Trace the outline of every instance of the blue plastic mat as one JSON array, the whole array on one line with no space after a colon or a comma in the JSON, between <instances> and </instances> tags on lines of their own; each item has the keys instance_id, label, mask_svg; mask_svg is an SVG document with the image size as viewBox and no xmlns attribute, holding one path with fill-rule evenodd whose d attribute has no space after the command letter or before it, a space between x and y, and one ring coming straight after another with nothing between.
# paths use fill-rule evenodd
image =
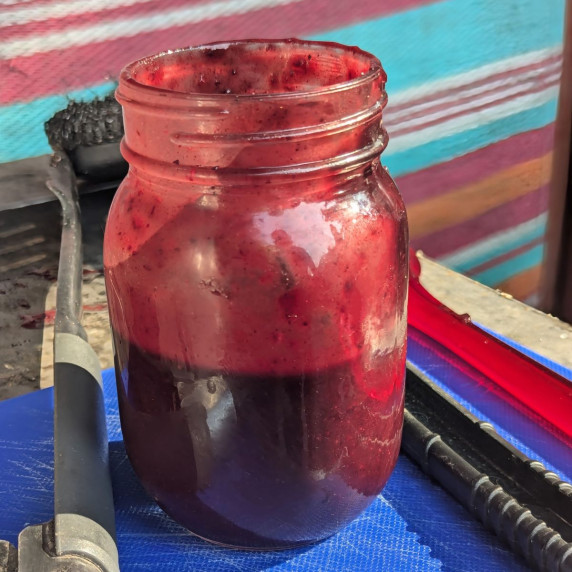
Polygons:
<instances>
[{"instance_id":1,"label":"blue plastic mat","mask_svg":"<svg viewBox=\"0 0 572 572\"><path fill-rule=\"evenodd\" d=\"M406 457L401 456L396 469L382 494L369 509L343 531L320 544L301 549L278 552L241 552L215 547L194 537L167 517L145 494L133 473L124 451L119 424L113 371L105 371L104 376L110 440L110 451L116 506L119 554L122 571L263 571L428 571L432 570L490 572L527 570L526 566L439 487L435 485ZM53 515L53 450L52 435L53 391L45 390L0 403L0 517L0 537L16 543L18 532L27 525L48 521ZM408 358L478 415L491 421L506 438L568 480L572 480L572 451L559 442L538 423L487 390L487 382L473 370L417 332L411 331ZM572 371L561 368L556 364L550 364L571 379Z\"/></svg>"}]
</instances>

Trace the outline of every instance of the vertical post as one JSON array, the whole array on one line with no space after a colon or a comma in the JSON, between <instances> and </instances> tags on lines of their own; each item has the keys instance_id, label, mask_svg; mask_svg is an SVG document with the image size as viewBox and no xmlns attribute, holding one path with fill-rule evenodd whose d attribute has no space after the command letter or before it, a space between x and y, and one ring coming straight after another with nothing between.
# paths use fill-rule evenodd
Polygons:
<instances>
[{"instance_id":1,"label":"vertical post","mask_svg":"<svg viewBox=\"0 0 572 572\"><path fill-rule=\"evenodd\" d=\"M554 150L550 188L549 211L546 239L546 252L543 268L540 307L546 312L551 313L567 321L572 322L572 266L570 262L572 255L572 169L571 150L572 128L572 0L566 0L562 73L555 131Z\"/></svg>"}]
</instances>

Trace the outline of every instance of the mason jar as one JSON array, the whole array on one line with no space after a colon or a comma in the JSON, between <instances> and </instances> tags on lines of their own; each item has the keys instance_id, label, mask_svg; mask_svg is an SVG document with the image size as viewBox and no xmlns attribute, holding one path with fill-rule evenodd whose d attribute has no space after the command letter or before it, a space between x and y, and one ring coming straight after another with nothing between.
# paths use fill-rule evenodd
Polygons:
<instances>
[{"instance_id":1,"label":"mason jar","mask_svg":"<svg viewBox=\"0 0 572 572\"><path fill-rule=\"evenodd\" d=\"M150 496L174 519L202 538L231 547L282 548L309 543L332 535L361 513L380 493L397 461L403 418L407 285L407 226L405 208L393 180L379 162L388 137L382 123L386 76L378 59L359 49L336 44L293 40L258 40L214 44L167 52L132 63L122 71L116 97L123 106L125 130L121 151L131 167L114 199L105 231L104 261L115 352L120 415L126 450L135 471Z\"/></svg>"}]
</instances>

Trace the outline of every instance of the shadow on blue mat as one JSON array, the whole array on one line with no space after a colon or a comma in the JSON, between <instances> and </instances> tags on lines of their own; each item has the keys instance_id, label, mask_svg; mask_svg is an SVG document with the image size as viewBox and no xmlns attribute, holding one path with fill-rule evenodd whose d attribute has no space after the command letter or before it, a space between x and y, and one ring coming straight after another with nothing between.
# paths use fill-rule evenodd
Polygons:
<instances>
[{"instance_id":1,"label":"shadow on blue mat","mask_svg":"<svg viewBox=\"0 0 572 572\"><path fill-rule=\"evenodd\" d=\"M138 480L127 457L123 441L114 441L109 444L117 525L118 550L120 555L122 571L135 570L238 570L248 572L255 572L277 567L310 550L312 546L291 550L266 552L233 550L215 546L194 536L164 513L148 495Z\"/></svg>"}]
</instances>

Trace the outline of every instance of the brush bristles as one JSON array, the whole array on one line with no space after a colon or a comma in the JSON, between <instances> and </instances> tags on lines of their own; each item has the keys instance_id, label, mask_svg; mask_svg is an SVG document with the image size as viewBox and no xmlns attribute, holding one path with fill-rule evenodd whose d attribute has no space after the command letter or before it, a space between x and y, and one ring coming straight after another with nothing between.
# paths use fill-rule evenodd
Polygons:
<instances>
[{"instance_id":1,"label":"brush bristles","mask_svg":"<svg viewBox=\"0 0 572 572\"><path fill-rule=\"evenodd\" d=\"M91 146L120 141L124 133L121 107L112 94L102 99L98 99L88 102L70 102L67 108L55 114L50 120L45 123L45 131L52 148L67 151L72 151L81 146Z\"/></svg>"}]
</instances>

